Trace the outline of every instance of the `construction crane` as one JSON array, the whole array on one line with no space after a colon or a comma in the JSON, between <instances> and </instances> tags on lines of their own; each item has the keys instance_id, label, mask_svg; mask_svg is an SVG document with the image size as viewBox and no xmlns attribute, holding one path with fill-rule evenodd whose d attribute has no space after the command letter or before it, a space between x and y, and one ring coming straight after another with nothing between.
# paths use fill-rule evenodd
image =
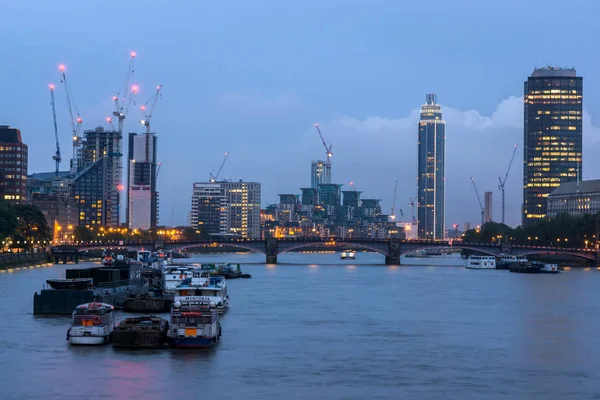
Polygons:
<instances>
[{"instance_id":1,"label":"construction crane","mask_svg":"<svg viewBox=\"0 0 600 400\"><path fill-rule=\"evenodd\" d=\"M157 171L156 172L155 177L155 181L157 181L159 174L161 169L162 163L158 163Z\"/></svg>"},{"instance_id":2,"label":"construction crane","mask_svg":"<svg viewBox=\"0 0 600 400\"><path fill-rule=\"evenodd\" d=\"M471 177L471 180L473 188L477 197L478 202L481 210L481 225L480 225L483 229L484 221L484 207L482 203L476 187L475 182L473 177Z\"/></svg>"},{"instance_id":3,"label":"construction crane","mask_svg":"<svg viewBox=\"0 0 600 400\"><path fill-rule=\"evenodd\" d=\"M357 192L354 182L350 182L350 185L355 193Z\"/></svg>"},{"instance_id":4,"label":"construction crane","mask_svg":"<svg viewBox=\"0 0 600 400\"><path fill-rule=\"evenodd\" d=\"M146 155L145 153L146 162L150 162L149 150L150 126L150 122L156 106L158 100L161 95L160 93L163 85L159 85L156 87L156 91L151 99L141 106L141 109L144 114L144 119L139 122L146 127ZM150 109L148 111L148 104L151 103Z\"/></svg>"},{"instance_id":5,"label":"construction crane","mask_svg":"<svg viewBox=\"0 0 600 400\"><path fill-rule=\"evenodd\" d=\"M229 155L229 152L226 152L223 160L216 174L216 175L213 176L212 173L210 173L211 177L210 182L216 182L226 162Z\"/></svg>"},{"instance_id":6,"label":"construction crane","mask_svg":"<svg viewBox=\"0 0 600 400\"><path fill-rule=\"evenodd\" d=\"M415 198L411 197L408 198L410 198L410 202L409 205L412 209L412 225L417 225L417 221L415 217L415 212L414 208L416 199L416 195Z\"/></svg>"},{"instance_id":7,"label":"construction crane","mask_svg":"<svg viewBox=\"0 0 600 400\"><path fill-rule=\"evenodd\" d=\"M113 131L115 130L115 128L112 122L112 117L108 116L105 119L110 126Z\"/></svg>"},{"instance_id":8,"label":"construction crane","mask_svg":"<svg viewBox=\"0 0 600 400\"><path fill-rule=\"evenodd\" d=\"M74 173L76 172L76 167L77 149L80 143L80 138L79 134L81 127L82 123L82 119L80 116L73 98L72 93L69 86L66 75L66 66L63 64L59 64L59 71L61 74L61 82L64 85L66 94L66 99L70 122L72 133L73 153L73 157L71 161L71 172ZM77 116L75 120L73 113L73 108L75 108L75 112Z\"/></svg>"},{"instance_id":9,"label":"construction crane","mask_svg":"<svg viewBox=\"0 0 600 400\"><path fill-rule=\"evenodd\" d=\"M49 87L51 96L51 102L53 117L54 128L56 147L56 151L53 157L56 165L55 170L55 174L57 178L59 176L60 168L60 164L62 160L61 156L58 131L57 125L55 105L55 99L54 95L55 85L50 83Z\"/></svg>"},{"instance_id":10,"label":"construction crane","mask_svg":"<svg viewBox=\"0 0 600 400\"><path fill-rule=\"evenodd\" d=\"M396 218L395 213L396 200L397 186L398 180L396 180L395 183L394 188L393 201L391 209L390 219L393 220Z\"/></svg>"},{"instance_id":11,"label":"construction crane","mask_svg":"<svg viewBox=\"0 0 600 400\"><path fill-rule=\"evenodd\" d=\"M130 86L131 77L134 75L134 61L137 55L133 50L130 54L130 61L124 85L119 90L116 96L113 96L113 100L116 108L112 115L118 118L118 132L122 134L124 121L127 115L134 96L139 90L138 86L134 84Z\"/></svg>"},{"instance_id":12,"label":"construction crane","mask_svg":"<svg viewBox=\"0 0 600 400\"><path fill-rule=\"evenodd\" d=\"M509 174L514 158L515 157L518 145L516 144L515 143L513 152L506 172L506 173L503 180L502 177L499 177L499 185L498 187L502 194L502 224L505 224L505 184Z\"/></svg>"},{"instance_id":13,"label":"construction crane","mask_svg":"<svg viewBox=\"0 0 600 400\"><path fill-rule=\"evenodd\" d=\"M318 133L326 151L327 163L330 164L331 162L331 158L333 154L331 150L333 145L329 144L329 146L328 146L324 138L318 125L319 124L315 124L315 127Z\"/></svg>"}]
</instances>

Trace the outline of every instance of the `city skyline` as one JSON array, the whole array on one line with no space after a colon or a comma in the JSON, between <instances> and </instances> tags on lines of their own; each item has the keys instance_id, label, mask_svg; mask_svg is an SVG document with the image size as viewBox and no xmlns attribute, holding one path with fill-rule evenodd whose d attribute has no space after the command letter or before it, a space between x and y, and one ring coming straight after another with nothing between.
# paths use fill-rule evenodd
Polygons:
<instances>
[{"instance_id":1,"label":"city skyline","mask_svg":"<svg viewBox=\"0 0 600 400\"><path fill-rule=\"evenodd\" d=\"M593 179L600 162L585 155L599 150L598 129L585 110L599 110L599 80L594 69L599 59L571 38L590 30L594 4L582 4L583 21L566 36L532 47L517 41L509 48L483 45L496 39L483 29L474 41L479 61L473 64L458 44L469 28L449 31L447 23L482 26L481 16L488 26L500 23L513 35L527 36L530 28L517 23L522 12L536 6L507 1L497 5L476 5L471 17L451 10L458 2L445 2L442 7L449 17L425 35L442 40L438 56L445 59L444 69L412 57L410 65L391 53L427 54L415 44L388 40L376 45L385 36L402 37L416 27L405 14L424 12L424 5L401 6L383 1L381 9L321 1L299 5L287 4L272 12L286 24L263 22L267 2L253 9L240 2L238 9L209 5L202 14L223 16L219 24L208 22L200 27L177 30L188 33L175 42L159 40L161 33L143 31L143 21L158 18L165 8L140 9L131 3L123 6L141 15L140 21L132 21L130 34L123 40L110 40L123 35L107 17L109 13L93 6L68 9L64 14L43 5L31 17L23 5L1 5L7 20L5 27L16 40L0 44L1 51L12 60L19 56L28 66L24 74L20 62L8 64L6 73L14 78L5 89L20 88L12 95L0 100L0 122L19 129L30 149L29 173L53 170L53 131L46 84L59 81L55 66L64 61L69 71L71 85L87 130L96 128L113 109L110 97L123 82L129 50L138 50L139 58L136 72L142 85L139 100L147 98L157 82L165 85L165 97L158 106L153 125L161 144L158 161L163 163L158 185L164 222L169 224L171 209L175 209L173 224L186 223L191 183L202 180L218 168L224 151L232 152L221 176L263 183L263 206L277 201L277 193L287 193L310 185L305 172L311 160L322 158L322 146L312 124L318 123L334 149L335 181L349 187L350 180L368 197L382 198L383 210L391 209L393 181L399 180L397 206L409 215L408 198L416 195L416 142L414 129L423 93L434 92L440 96L450 135L447 140L447 225L479 222L478 205L468 179L473 174L480 191L496 191L497 177L504 173L514 144L523 143L522 83L536 66L548 64L574 66L585 79L583 179ZM522 196L522 165L516 162L506 184L508 224L519 225ZM70 142L64 102L57 88L57 109L63 154L62 170L66 170ZM315 23L341 13L334 27L321 26L317 32L307 32L302 17L310 15ZM108 25L102 43L81 27L96 19ZM78 14L83 9L87 19L57 30L52 20ZM17 23L25 18L34 24L33 32L40 51L21 53L34 37ZM210 38L200 56L184 51L197 35ZM139 111L133 106L123 133L144 131L137 123ZM228 38L221 33L238 23L251 37L237 44L238 30ZM551 8L559 2L546 2L536 12L549 23L556 19ZM72 47L62 44L56 37L82 31ZM303 32L302 41L280 49L281 40ZM185 20L195 7L177 6L172 11ZM161 25L165 30L182 24L167 15ZM353 27L356 16L361 15L361 26ZM367 59L352 55L367 50ZM269 34L279 28L282 38ZM336 37L335 45L322 37ZM516 159L523 159L520 145ZM498 206L493 220L500 220ZM256 156L263 151L269 156Z\"/></svg>"}]
</instances>

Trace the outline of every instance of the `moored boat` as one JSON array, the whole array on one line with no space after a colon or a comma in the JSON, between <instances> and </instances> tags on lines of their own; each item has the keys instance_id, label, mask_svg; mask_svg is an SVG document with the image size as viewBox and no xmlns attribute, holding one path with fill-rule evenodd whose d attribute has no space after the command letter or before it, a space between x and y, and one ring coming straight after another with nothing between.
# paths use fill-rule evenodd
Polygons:
<instances>
[{"instance_id":1,"label":"moored boat","mask_svg":"<svg viewBox=\"0 0 600 400\"><path fill-rule=\"evenodd\" d=\"M199 273L195 272L193 277L185 279L175 290L175 302L179 299L189 296L194 296L200 299L214 303L220 315L229 309L229 297L227 293L227 285L224 276L217 276L204 272Z\"/></svg>"},{"instance_id":2,"label":"moored boat","mask_svg":"<svg viewBox=\"0 0 600 400\"><path fill-rule=\"evenodd\" d=\"M113 332L113 347L118 348L146 349L151 348L162 348L167 342L167 334L169 326L169 322L165 319L154 316L143 316L139 317L127 318L119 323L115 328Z\"/></svg>"},{"instance_id":3,"label":"moored boat","mask_svg":"<svg viewBox=\"0 0 600 400\"><path fill-rule=\"evenodd\" d=\"M496 258L493 256L481 256L471 255L467 260L465 268L470 269L496 269Z\"/></svg>"},{"instance_id":4,"label":"moored boat","mask_svg":"<svg viewBox=\"0 0 600 400\"><path fill-rule=\"evenodd\" d=\"M45 281L52 289L59 290L87 290L93 288L93 278L76 278L72 279L49 279Z\"/></svg>"},{"instance_id":5,"label":"moored boat","mask_svg":"<svg viewBox=\"0 0 600 400\"><path fill-rule=\"evenodd\" d=\"M214 303L199 296L185 296L175 300L171 312L170 326L167 335L167 339L170 347L179 348L208 348L213 346L220 341L221 333L221 328L219 320L219 314Z\"/></svg>"},{"instance_id":6,"label":"moored boat","mask_svg":"<svg viewBox=\"0 0 600 400\"><path fill-rule=\"evenodd\" d=\"M102 260L102 264L105 266L110 266L114 264L114 259L112 255L105 255Z\"/></svg>"},{"instance_id":7,"label":"moored boat","mask_svg":"<svg viewBox=\"0 0 600 400\"><path fill-rule=\"evenodd\" d=\"M123 303L123 308L125 311L145 313L148 312L161 312L168 311L172 303L172 300L166 297L160 296L151 296L150 292L137 296L131 296L125 299Z\"/></svg>"},{"instance_id":8,"label":"moored boat","mask_svg":"<svg viewBox=\"0 0 600 400\"><path fill-rule=\"evenodd\" d=\"M518 264L527 263L528 261L526 257L506 254L501 254L499 258L498 256L497 262L497 264L496 268L499 269L509 269L510 266Z\"/></svg>"},{"instance_id":9,"label":"moored boat","mask_svg":"<svg viewBox=\"0 0 600 400\"><path fill-rule=\"evenodd\" d=\"M77 306L72 315L72 323L70 328L67 333L67 339L70 345L101 345L109 342L115 325L114 316L114 308L111 304L93 302Z\"/></svg>"},{"instance_id":10,"label":"moored boat","mask_svg":"<svg viewBox=\"0 0 600 400\"><path fill-rule=\"evenodd\" d=\"M343 260L355 260L356 258L356 252L355 252L351 250L346 250L348 251L343 251L340 258Z\"/></svg>"},{"instance_id":11,"label":"moored boat","mask_svg":"<svg viewBox=\"0 0 600 400\"><path fill-rule=\"evenodd\" d=\"M540 267L539 273L552 274L558 274L560 270L557 264L553 264L541 262L535 262L530 263L534 266L536 266Z\"/></svg>"}]
</instances>

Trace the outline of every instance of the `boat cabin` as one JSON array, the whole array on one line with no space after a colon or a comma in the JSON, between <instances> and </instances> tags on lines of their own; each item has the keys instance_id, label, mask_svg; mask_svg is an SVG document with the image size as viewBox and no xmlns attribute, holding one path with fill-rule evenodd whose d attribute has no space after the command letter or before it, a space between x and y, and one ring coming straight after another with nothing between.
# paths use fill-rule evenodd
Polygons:
<instances>
[{"instance_id":1,"label":"boat cabin","mask_svg":"<svg viewBox=\"0 0 600 400\"><path fill-rule=\"evenodd\" d=\"M94 326L110 324L113 320L114 306L109 304L92 302L93 303L88 303L77 306L72 315L72 326Z\"/></svg>"}]
</instances>

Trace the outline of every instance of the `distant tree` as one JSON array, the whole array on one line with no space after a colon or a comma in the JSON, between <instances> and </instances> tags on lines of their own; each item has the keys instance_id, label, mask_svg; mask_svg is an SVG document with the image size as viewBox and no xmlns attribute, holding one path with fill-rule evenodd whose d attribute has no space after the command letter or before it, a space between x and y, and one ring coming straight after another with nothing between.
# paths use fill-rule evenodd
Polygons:
<instances>
[{"instance_id":1,"label":"distant tree","mask_svg":"<svg viewBox=\"0 0 600 400\"><path fill-rule=\"evenodd\" d=\"M81 241L88 242L94 240L94 235L92 231L88 228L84 226L77 226L74 230L74 237L75 241Z\"/></svg>"},{"instance_id":2,"label":"distant tree","mask_svg":"<svg viewBox=\"0 0 600 400\"><path fill-rule=\"evenodd\" d=\"M13 205L3 200L0 200L0 240L3 240L8 237L14 234L18 224L17 216Z\"/></svg>"},{"instance_id":3,"label":"distant tree","mask_svg":"<svg viewBox=\"0 0 600 400\"><path fill-rule=\"evenodd\" d=\"M17 230L17 234L24 238L29 243L36 241L50 240L52 236L50 227L48 225L45 216L37 206L26 204L18 204L14 206L18 222Z\"/></svg>"}]
</instances>

